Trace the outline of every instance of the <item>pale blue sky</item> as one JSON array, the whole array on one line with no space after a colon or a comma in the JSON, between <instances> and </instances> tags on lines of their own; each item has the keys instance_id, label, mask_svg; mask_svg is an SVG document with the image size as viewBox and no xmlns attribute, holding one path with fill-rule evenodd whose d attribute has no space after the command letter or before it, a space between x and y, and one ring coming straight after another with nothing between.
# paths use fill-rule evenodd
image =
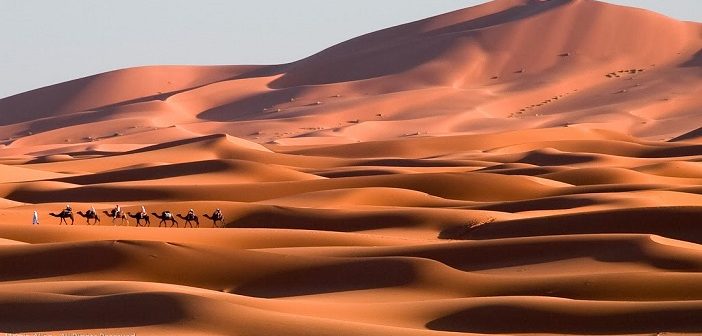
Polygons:
<instances>
[{"instance_id":1,"label":"pale blue sky","mask_svg":"<svg viewBox=\"0 0 702 336\"><path fill-rule=\"evenodd\" d=\"M158 64L269 64L290 62L307 56L337 43L365 33L485 2L481 0L363 0L345 1L319 0L258 0L254 1L198 0L0 0L0 98L51 84L124 67ZM609 2L651 9L679 19L702 22L702 0L613 0Z\"/></svg>"}]
</instances>

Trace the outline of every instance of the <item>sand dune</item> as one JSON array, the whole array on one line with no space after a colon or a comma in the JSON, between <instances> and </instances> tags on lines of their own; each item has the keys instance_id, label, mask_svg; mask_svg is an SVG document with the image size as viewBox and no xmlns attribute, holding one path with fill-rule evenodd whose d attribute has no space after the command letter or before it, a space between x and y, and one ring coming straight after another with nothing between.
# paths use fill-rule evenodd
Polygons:
<instances>
[{"instance_id":1,"label":"sand dune","mask_svg":"<svg viewBox=\"0 0 702 336\"><path fill-rule=\"evenodd\" d=\"M500 0L357 37L293 63L270 66L153 66L112 71L0 99L0 333L82 333L170 335L423 335L488 334L648 335L702 333L702 207L702 147L700 139L702 25L682 22L651 12L588 0ZM123 223L104 214L118 204L132 216L146 207L150 224L138 227L134 217ZM163 223L153 215L166 210L182 216L193 208L200 222ZM76 211L73 225L61 224L56 216L69 203ZM88 225L82 213L95 206L100 220ZM206 219L218 208L225 214L221 223ZM36 209L40 225L30 224Z\"/></svg>"}]
</instances>

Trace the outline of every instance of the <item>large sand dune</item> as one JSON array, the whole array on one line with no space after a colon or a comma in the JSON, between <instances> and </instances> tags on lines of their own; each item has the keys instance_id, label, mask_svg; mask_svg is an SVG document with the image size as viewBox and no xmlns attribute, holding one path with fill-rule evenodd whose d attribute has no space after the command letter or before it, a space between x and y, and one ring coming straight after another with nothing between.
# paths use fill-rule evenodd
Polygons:
<instances>
[{"instance_id":1,"label":"large sand dune","mask_svg":"<svg viewBox=\"0 0 702 336\"><path fill-rule=\"evenodd\" d=\"M497 0L486 4L357 37L294 63L271 66L151 66L104 73L0 99L0 332L17 333L63 332L141 334L288 335L388 335L523 334L644 335L702 332L702 112L702 24L678 21L650 12L588 0ZM137 227L132 217L126 226L103 214L117 203L134 216L144 205L150 213L168 210L184 215L192 207L200 216L199 227L162 225L152 214L149 227ZM81 212L94 205L102 221L92 226L76 213L74 225L61 225L54 216L68 203ZM202 216L217 208L225 213L223 229ZM31 226L32 211L39 211L40 225Z\"/></svg>"}]
</instances>

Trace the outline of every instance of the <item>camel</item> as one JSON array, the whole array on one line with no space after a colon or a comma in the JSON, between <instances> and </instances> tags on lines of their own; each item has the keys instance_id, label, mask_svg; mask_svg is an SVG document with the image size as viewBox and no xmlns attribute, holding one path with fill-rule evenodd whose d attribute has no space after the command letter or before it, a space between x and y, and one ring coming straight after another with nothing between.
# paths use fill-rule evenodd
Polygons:
<instances>
[{"instance_id":1,"label":"camel","mask_svg":"<svg viewBox=\"0 0 702 336\"><path fill-rule=\"evenodd\" d=\"M217 221L221 222L222 226L225 226L223 214L221 213L218 214L214 213L211 216L207 214L203 214L203 217L213 221L213 227L220 227L216 225Z\"/></svg>"},{"instance_id":2,"label":"camel","mask_svg":"<svg viewBox=\"0 0 702 336\"><path fill-rule=\"evenodd\" d=\"M114 214L115 210L113 209L109 212L103 209L103 213L108 216L113 218L112 222L114 223L115 219L120 218L121 220L121 225L122 225L126 222L127 227L129 224L128 219L126 215L123 210L118 212L117 216L114 216Z\"/></svg>"},{"instance_id":3,"label":"camel","mask_svg":"<svg viewBox=\"0 0 702 336\"><path fill-rule=\"evenodd\" d=\"M145 222L144 226L150 226L150 219L149 215L141 212L138 213L133 215L131 212L127 212L127 215L132 218L136 218L136 225L137 227L141 226L140 221L141 223L142 218Z\"/></svg>"},{"instance_id":4,"label":"camel","mask_svg":"<svg viewBox=\"0 0 702 336\"><path fill-rule=\"evenodd\" d=\"M186 224L187 225L190 225L191 229L193 227L192 222L195 222L197 227L199 228L199 220L197 215L192 214L188 214L185 216L180 215L182 214L177 214L176 216L184 220L185 220L184 228Z\"/></svg>"},{"instance_id":5,"label":"camel","mask_svg":"<svg viewBox=\"0 0 702 336\"><path fill-rule=\"evenodd\" d=\"M49 213L50 216L55 217L59 217L60 219L59 226L60 224L65 222L67 226L68 224L66 218L70 218L71 220L71 225L75 224L74 223L74 217L72 213L71 212L63 211L61 213L57 214L53 213Z\"/></svg>"},{"instance_id":6,"label":"camel","mask_svg":"<svg viewBox=\"0 0 702 336\"><path fill-rule=\"evenodd\" d=\"M164 211L161 215L152 212L151 214L155 216L156 218L160 219L159 226L160 228L163 223L164 227L166 226L166 221L170 221L172 222L171 227L175 226L178 227L178 223L175 219L172 213Z\"/></svg>"},{"instance_id":7,"label":"camel","mask_svg":"<svg viewBox=\"0 0 702 336\"><path fill-rule=\"evenodd\" d=\"M84 214L82 211L78 211L77 214L82 217L86 218L86 221L89 226L90 224L90 220L93 219L94 221L93 225L98 224L96 223L100 222L100 219L97 213L96 212L88 211Z\"/></svg>"}]
</instances>

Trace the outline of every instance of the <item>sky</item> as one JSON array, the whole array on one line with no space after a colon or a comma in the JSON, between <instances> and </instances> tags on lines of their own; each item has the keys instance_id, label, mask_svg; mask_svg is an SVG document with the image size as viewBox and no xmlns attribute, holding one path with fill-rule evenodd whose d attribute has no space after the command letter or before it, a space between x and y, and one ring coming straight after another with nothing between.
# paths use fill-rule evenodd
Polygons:
<instances>
[{"instance_id":1,"label":"sky","mask_svg":"<svg viewBox=\"0 0 702 336\"><path fill-rule=\"evenodd\" d=\"M277 64L298 60L335 44L363 34L486 2L482 0L365 0L343 1L317 0L267 0L245 1L210 0L0 0L0 98L68 80L126 67L160 64ZM681 20L702 22L702 0L612 0L607 2L650 9Z\"/></svg>"}]
</instances>

